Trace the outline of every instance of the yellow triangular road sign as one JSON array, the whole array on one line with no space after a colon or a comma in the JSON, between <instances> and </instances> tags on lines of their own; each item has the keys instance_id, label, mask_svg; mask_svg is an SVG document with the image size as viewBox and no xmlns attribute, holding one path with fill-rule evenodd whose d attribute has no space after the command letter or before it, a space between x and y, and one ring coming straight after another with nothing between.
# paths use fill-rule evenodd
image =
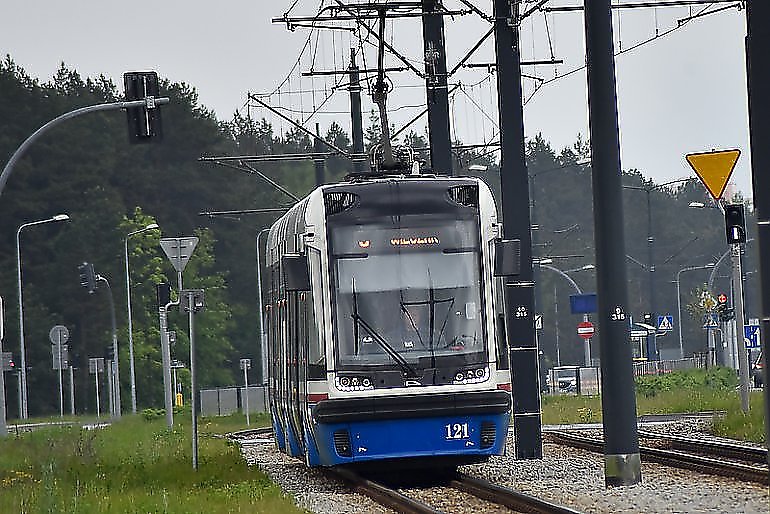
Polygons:
<instances>
[{"instance_id":1,"label":"yellow triangular road sign","mask_svg":"<svg viewBox=\"0 0 770 514\"><path fill-rule=\"evenodd\" d=\"M719 200L723 193L729 180L740 154L740 149L727 150L687 154L686 160L698 176L708 191L715 200Z\"/></svg>"}]
</instances>

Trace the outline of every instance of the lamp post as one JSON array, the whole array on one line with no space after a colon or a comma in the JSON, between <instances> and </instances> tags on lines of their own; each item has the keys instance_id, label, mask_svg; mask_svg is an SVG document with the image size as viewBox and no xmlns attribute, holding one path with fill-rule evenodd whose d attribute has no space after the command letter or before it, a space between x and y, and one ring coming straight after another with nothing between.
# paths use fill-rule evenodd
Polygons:
<instances>
[{"instance_id":1,"label":"lamp post","mask_svg":"<svg viewBox=\"0 0 770 514\"><path fill-rule=\"evenodd\" d=\"M680 358L684 358L682 331L683 320L682 317L680 293L680 275L684 272L705 269L710 269L715 267L715 263L710 263L705 265L686 267L678 271L676 277L676 291L677 301L678 323L678 338L680 353Z\"/></svg>"},{"instance_id":2,"label":"lamp post","mask_svg":"<svg viewBox=\"0 0 770 514\"><path fill-rule=\"evenodd\" d=\"M267 383L267 359L266 334L264 328L264 312L262 292L261 267L260 250L260 237L271 229L266 228L259 231L256 237L256 268L258 297L259 319L260 349L261 379L263 385Z\"/></svg>"},{"instance_id":3,"label":"lamp post","mask_svg":"<svg viewBox=\"0 0 770 514\"><path fill-rule=\"evenodd\" d=\"M655 275L654 252L654 242L651 203L651 192L655 191L671 185L687 182L694 179L694 177L687 177L659 184L654 184L644 187L625 185L621 186L625 189L641 191L646 192L647 218L647 264L646 269L648 274L649 299L648 304L649 312L653 315L656 313L654 296L655 298L654 279Z\"/></svg>"},{"instance_id":4,"label":"lamp post","mask_svg":"<svg viewBox=\"0 0 770 514\"><path fill-rule=\"evenodd\" d=\"M543 259L539 261L535 261L538 266L544 268L548 269L557 273L567 280L576 291L578 295L584 294L578 284L566 273L571 272L592 270L596 268L592 263L581 267L563 271L550 265L551 259ZM587 339L585 345L585 363L586 367L591 367L590 339ZM583 314L583 321L588 321L588 314Z\"/></svg>"},{"instance_id":5,"label":"lamp post","mask_svg":"<svg viewBox=\"0 0 770 514\"><path fill-rule=\"evenodd\" d=\"M21 367L20 374L20 384L21 388L20 393L21 398L20 411L20 416L23 420L28 418L28 399L27 388L26 365L26 357L24 335L23 304L22 287L22 273L20 251L20 235L22 230L27 227L53 222L65 221L71 218L66 214L59 214L47 219L25 223L19 226L16 233L17 274L18 282L19 323L20 337L20 363Z\"/></svg>"},{"instance_id":6,"label":"lamp post","mask_svg":"<svg viewBox=\"0 0 770 514\"><path fill-rule=\"evenodd\" d=\"M157 223L152 223L141 229L131 232L126 236L124 241L125 261L125 272L127 299L128 325L129 352L130 381L132 413L136 415L137 409L134 356L132 330L132 316L131 299L130 284L129 265L128 242L131 237L149 230L158 229L159 227Z\"/></svg>"},{"instance_id":7,"label":"lamp post","mask_svg":"<svg viewBox=\"0 0 770 514\"><path fill-rule=\"evenodd\" d=\"M111 316L112 336L112 350L114 355L113 360L110 366L112 371L111 387L111 391L114 399L112 416L115 418L121 417L121 403L119 373L119 356L117 335L115 309L112 291L108 279L98 274L95 280L104 282L107 288Z\"/></svg>"}]
</instances>

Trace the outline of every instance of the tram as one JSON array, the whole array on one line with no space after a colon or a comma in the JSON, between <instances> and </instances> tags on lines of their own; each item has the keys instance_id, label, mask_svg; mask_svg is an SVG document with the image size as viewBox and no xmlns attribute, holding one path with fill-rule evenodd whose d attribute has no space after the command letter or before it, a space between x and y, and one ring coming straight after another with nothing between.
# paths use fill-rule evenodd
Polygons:
<instances>
[{"instance_id":1,"label":"tram","mask_svg":"<svg viewBox=\"0 0 770 514\"><path fill-rule=\"evenodd\" d=\"M487 185L479 179L417 175L368 176L318 188L296 204L270 228L266 251L267 285L268 378L270 413L277 444L282 452L304 460L308 466L376 465L449 467L483 460L504 451L511 411L511 378L504 324L502 274L512 274L510 262L518 259L515 241L502 242L494 200Z\"/></svg>"}]
</instances>

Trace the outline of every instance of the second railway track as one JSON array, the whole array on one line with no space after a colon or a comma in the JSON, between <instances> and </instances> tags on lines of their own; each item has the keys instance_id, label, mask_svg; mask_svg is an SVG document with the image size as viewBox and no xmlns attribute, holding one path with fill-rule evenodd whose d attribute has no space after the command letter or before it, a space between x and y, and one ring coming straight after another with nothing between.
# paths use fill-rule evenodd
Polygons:
<instances>
[{"instance_id":1,"label":"second railway track","mask_svg":"<svg viewBox=\"0 0 770 514\"><path fill-rule=\"evenodd\" d=\"M642 460L695 471L755 482L761 484L770 485L767 465L756 465L757 456L762 454L754 449L748 449L746 453L749 457L740 459L753 463L749 464L742 462L723 460L710 456L704 456L703 453L714 454L721 445L715 442L707 443L686 438L681 438L654 436L660 440L677 440L677 449L666 449L647 446L640 446L640 453ZM595 452L603 452L603 440L560 431L547 432L547 438L556 443L572 446ZM731 454L733 459L742 450L747 449L736 445L722 445L722 452Z\"/></svg>"}]
</instances>

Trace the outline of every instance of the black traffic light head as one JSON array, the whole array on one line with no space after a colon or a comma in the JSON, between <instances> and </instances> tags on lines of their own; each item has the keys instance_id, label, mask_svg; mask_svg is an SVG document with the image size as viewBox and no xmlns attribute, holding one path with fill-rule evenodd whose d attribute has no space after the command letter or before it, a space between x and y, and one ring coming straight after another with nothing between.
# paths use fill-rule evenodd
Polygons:
<instances>
[{"instance_id":1,"label":"black traffic light head","mask_svg":"<svg viewBox=\"0 0 770 514\"><path fill-rule=\"evenodd\" d=\"M156 105L154 101L159 95L159 84L157 72L147 71L149 72L128 72L124 74L125 97L127 101L146 100L144 106L126 108L129 136L129 142L134 143L149 143L154 137L157 141L162 139L162 127L160 107Z\"/></svg>"},{"instance_id":2,"label":"black traffic light head","mask_svg":"<svg viewBox=\"0 0 770 514\"><path fill-rule=\"evenodd\" d=\"M746 241L746 229L744 209L743 204L730 204L724 206L726 234L728 244L745 243Z\"/></svg>"},{"instance_id":3,"label":"black traffic light head","mask_svg":"<svg viewBox=\"0 0 770 514\"><path fill-rule=\"evenodd\" d=\"M166 283L156 284L156 291L157 305L158 309L165 308L170 302L170 284Z\"/></svg>"},{"instance_id":4,"label":"black traffic light head","mask_svg":"<svg viewBox=\"0 0 770 514\"><path fill-rule=\"evenodd\" d=\"M96 289L96 277L92 263L87 263L85 262L78 266L80 278L80 285L88 290L89 294L93 293Z\"/></svg>"}]
</instances>

